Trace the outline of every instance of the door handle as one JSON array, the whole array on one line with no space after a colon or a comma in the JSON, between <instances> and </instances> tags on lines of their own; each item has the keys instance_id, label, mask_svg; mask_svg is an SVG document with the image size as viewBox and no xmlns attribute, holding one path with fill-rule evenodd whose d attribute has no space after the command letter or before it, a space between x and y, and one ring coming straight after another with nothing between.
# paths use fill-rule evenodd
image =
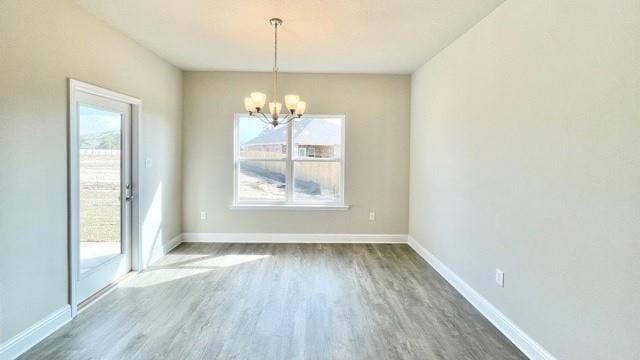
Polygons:
<instances>
[{"instance_id":1,"label":"door handle","mask_svg":"<svg viewBox=\"0 0 640 360\"><path fill-rule=\"evenodd\" d=\"M129 183L130 184L126 184L125 188L126 190L125 201L129 202L135 199L135 197L133 194L133 184Z\"/></svg>"}]
</instances>

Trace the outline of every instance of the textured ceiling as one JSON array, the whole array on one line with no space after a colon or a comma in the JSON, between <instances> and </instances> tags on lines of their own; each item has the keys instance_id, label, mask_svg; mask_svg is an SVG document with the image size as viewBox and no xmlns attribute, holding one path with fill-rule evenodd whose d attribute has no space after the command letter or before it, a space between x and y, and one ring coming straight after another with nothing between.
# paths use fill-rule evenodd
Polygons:
<instances>
[{"instance_id":1,"label":"textured ceiling","mask_svg":"<svg viewBox=\"0 0 640 360\"><path fill-rule=\"evenodd\" d=\"M410 73L488 14L505 0L277 0L77 0L80 5L113 27L123 32L176 66L186 70L270 71L272 67L273 30L267 21L276 15L284 20L283 27L279 29L279 70L289 72L372 73Z\"/></svg>"}]
</instances>

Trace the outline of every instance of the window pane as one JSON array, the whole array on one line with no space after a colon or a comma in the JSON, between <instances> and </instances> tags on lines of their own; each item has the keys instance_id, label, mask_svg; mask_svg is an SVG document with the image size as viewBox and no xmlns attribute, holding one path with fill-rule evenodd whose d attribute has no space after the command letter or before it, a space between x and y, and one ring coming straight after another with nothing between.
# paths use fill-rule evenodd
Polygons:
<instances>
[{"instance_id":1,"label":"window pane","mask_svg":"<svg viewBox=\"0 0 640 360\"><path fill-rule=\"evenodd\" d=\"M240 166L238 180L238 194L239 200L244 201L248 200L253 201L286 201L286 163L283 161L259 161L245 160L240 162Z\"/></svg>"},{"instance_id":2,"label":"window pane","mask_svg":"<svg viewBox=\"0 0 640 360\"><path fill-rule=\"evenodd\" d=\"M341 197L341 162L324 162L306 161L304 162L294 162L294 170L295 188L294 196L297 201L319 201L328 202L339 201Z\"/></svg>"},{"instance_id":3,"label":"window pane","mask_svg":"<svg viewBox=\"0 0 640 360\"><path fill-rule=\"evenodd\" d=\"M287 126L282 125L275 128L271 125L265 124L258 119L247 117L239 118L238 131L238 137L240 146L239 153L241 158L276 158L278 159L286 157L287 131Z\"/></svg>"},{"instance_id":4,"label":"window pane","mask_svg":"<svg viewBox=\"0 0 640 360\"><path fill-rule=\"evenodd\" d=\"M121 123L122 119L120 114L84 106L79 106L79 200L80 274L84 273L121 253L121 142L122 132Z\"/></svg>"},{"instance_id":5,"label":"window pane","mask_svg":"<svg viewBox=\"0 0 640 360\"><path fill-rule=\"evenodd\" d=\"M294 125L293 137L294 157L309 158L341 158L340 152L342 143L342 120L338 118L310 118L305 117L295 120Z\"/></svg>"}]
</instances>

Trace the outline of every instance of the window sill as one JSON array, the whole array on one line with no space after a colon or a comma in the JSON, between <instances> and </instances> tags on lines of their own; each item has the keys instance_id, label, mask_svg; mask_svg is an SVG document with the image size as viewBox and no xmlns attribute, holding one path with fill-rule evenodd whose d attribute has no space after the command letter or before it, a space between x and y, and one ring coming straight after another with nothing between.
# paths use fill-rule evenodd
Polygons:
<instances>
[{"instance_id":1,"label":"window sill","mask_svg":"<svg viewBox=\"0 0 640 360\"><path fill-rule=\"evenodd\" d=\"M350 205L284 205L262 204L232 204L228 207L232 210L274 210L297 211L347 211L350 209Z\"/></svg>"}]
</instances>

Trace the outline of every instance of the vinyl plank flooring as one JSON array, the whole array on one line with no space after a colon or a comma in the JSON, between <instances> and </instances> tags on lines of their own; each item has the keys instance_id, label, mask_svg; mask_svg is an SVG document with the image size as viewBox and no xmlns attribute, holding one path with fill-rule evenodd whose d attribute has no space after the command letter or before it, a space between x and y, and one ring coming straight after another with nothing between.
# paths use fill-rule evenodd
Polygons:
<instances>
[{"instance_id":1,"label":"vinyl plank flooring","mask_svg":"<svg viewBox=\"0 0 640 360\"><path fill-rule=\"evenodd\" d=\"M322 244L218 244L184 243L144 272L133 276L81 313L72 321L23 355L21 359L339 359L527 359L524 355L516 348L425 262L406 245Z\"/></svg>"}]
</instances>

